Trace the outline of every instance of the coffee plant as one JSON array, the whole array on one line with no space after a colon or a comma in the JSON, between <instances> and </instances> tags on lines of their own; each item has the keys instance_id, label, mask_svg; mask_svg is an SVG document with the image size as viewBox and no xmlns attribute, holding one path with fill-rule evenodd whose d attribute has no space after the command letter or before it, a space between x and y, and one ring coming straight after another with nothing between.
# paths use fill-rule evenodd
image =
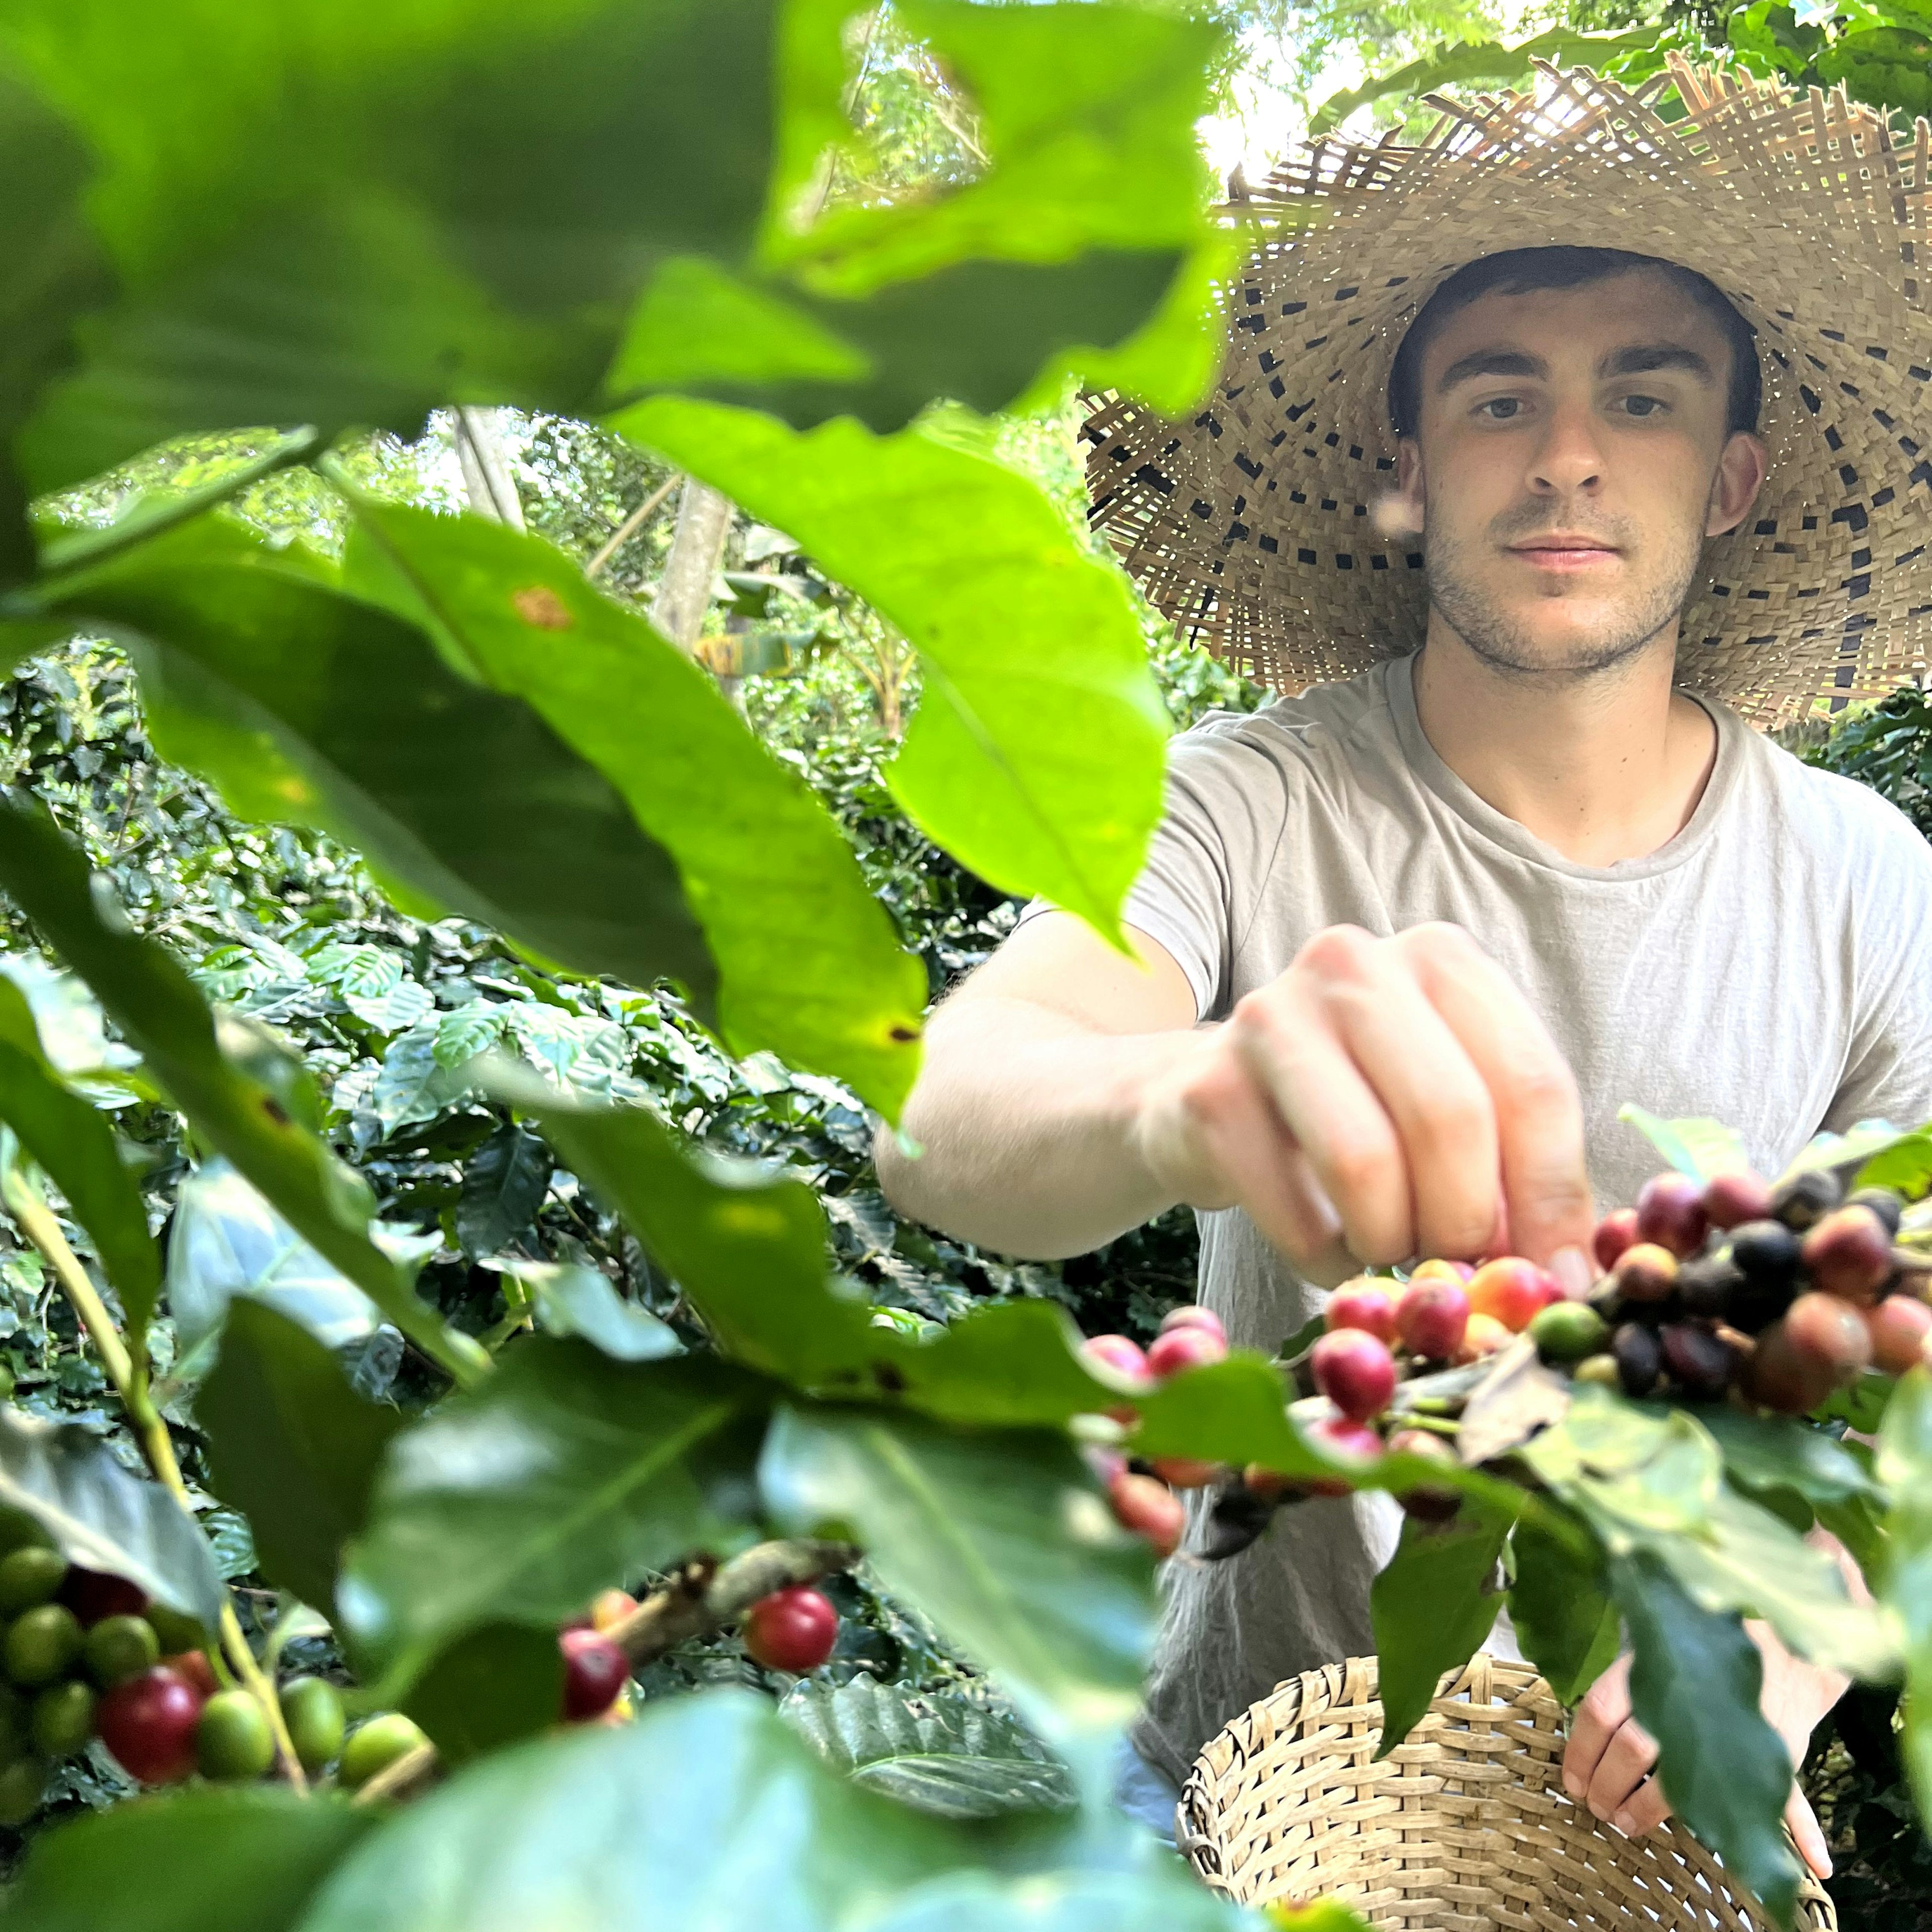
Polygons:
<instances>
[{"instance_id":1,"label":"coffee plant","mask_svg":"<svg viewBox=\"0 0 1932 1932\"><path fill-rule=\"evenodd\" d=\"M1790 1766L1760 1712L1751 1614L1802 1654L1907 1694L1904 1750L1925 1789L1932 1395L1919 1341L1932 1136L1872 1126L1761 1184L1712 1123L1643 1123L1682 1180L1654 1183L1591 1303L1558 1306L1526 1262L1435 1263L1336 1298L1331 1330L1236 1354L1140 1237L1094 1268L1144 1284L1089 1344L1066 1315L1075 1268L1027 1274L896 1228L866 1190L867 1108L891 1130L935 985L996 942L1016 896L1047 894L1112 938L1158 812L1167 712L1126 583L998 451L983 414L1090 383L1188 408L1216 363L1212 283L1234 241L1208 221L1192 130L1223 58L1212 26L1185 10L899 0L892 58L940 74L972 114L940 180L905 194L850 100L870 38L846 0L390 1L295 12L200 0L149 19L98 0L0 7L0 140L8 158L0 624L15 680L0 870L15 945L0 992L0 1166L14 1397L0 1412L0 1822L62 1792L109 1804L38 1838L5 1909L25 1928L147 1924L242 1932L780 1921L800 1927L1232 1925L1243 1918L1110 1813L1106 1760L1138 1692L1159 1559L1214 1561L1309 1492L1389 1488L1412 1519L1374 1600L1392 1744L1486 1634L1502 1589L1538 1666L1574 1699L1625 1635L1672 1803L1781 1918L1797 1877L1778 1823ZM549 436L722 490L760 525L785 586L727 580L743 622L783 627L843 596L914 654L910 717L850 769L767 749L712 679L572 544L423 502L421 433L473 404L516 409ZM830 1674L855 1622L928 1663L922 1686ZM688 1664L736 1629L748 1682L787 1687L784 1710ZM1874 1583L1867 1606L1801 1533L1831 1527ZM913 840L850 839L867 812L950 855L936 872ZM1190 1546L1176 1489L1212 1489Z\"/></svg>"}]
</instances>

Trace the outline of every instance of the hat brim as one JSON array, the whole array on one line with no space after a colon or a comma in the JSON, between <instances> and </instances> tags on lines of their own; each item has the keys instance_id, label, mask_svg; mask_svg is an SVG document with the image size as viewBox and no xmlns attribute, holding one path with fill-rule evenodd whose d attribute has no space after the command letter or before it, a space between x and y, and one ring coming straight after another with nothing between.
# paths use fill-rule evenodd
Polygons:
<instances>
[{"instance_id":1,"label":"hat brim","mask_svg":"<svg viewBox=\"0 0 1932 1932\"><path fill-rule=\"evenodd\" d=\"M1408 324L1445 277L1484 254L1545 245L1614 246L1688 265L1714 281L1758 333L1770 472L1753 513L1736 532L1710 540L1680 628L1678 678L1767 727L1808 713L1820 698L1876 694L1923 670L1932 614L1932 332L1918 251L1932 246L1932 163L1925 122L1901 145L1878 116L1837 94L1796 97L1744 76L1672 70L1689 116L1666 123L1638 95L1586 70L1544 69L1526 93L1454 107L1418 147L1318 143L1232 212L1256 221L1260 239L1226 298L1231 345L1221 383L1192 421L1174 422L1118 398L1102 403L1085 425L1093 514L1157 609L1240 670L1291 691L1418 646L1428 610L1420 543L1378 530L1373 506L1391 487L1396 448L1385 403L1390 363Z\"/></svg>"}]
</instances>

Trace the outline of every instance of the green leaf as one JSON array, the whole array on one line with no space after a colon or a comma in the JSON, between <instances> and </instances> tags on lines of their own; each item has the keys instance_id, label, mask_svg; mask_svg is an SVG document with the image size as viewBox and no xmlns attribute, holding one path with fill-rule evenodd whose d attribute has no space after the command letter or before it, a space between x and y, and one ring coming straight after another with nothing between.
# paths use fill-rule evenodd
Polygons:
<instances>
[{"instance_id":1,"label":"green leaf","mask_svg":"<svg viewBox=\"0 0 1932 1932\"><path fill-rule=\"evenodd\" d=\"M1489 1636L1502 1603L1497 1567L1511 1522L1508 1515L1467 1502L1455 1516L1441 1526L1426 1526L1406 1519L1396 1552L1371 1586L1370 1606L1384 1720L1376 1756L1380 1760L1403 1741L1427 1712L1444 1673L1461 1669Z\"/></svg>"},{"instance_id":2,"label":"green leaf","mask_svg":"<svg viewBox=\"0 0 1932 1932\"><path fill-rule=\"evenodd\" d=\"M500 1066L490 1072L492 1087L536 1120L592 1193L613 1208L676 1280L724 1352L751 1367L826 1395L892 1400L941 1418L976 1426L1050 1425L1118 1404L1122 1388L1096 1378L1078 1354L1078 1333L1062 1310L1031 1298L976 1310L922 1342L874 1324L868 1305L826 1280L824 1215L809 1188L753 1165L682 1147L670 1130L646 1110L571 1107ZM1312 1473L1324 1468L1287 1424L1279 1372L1246 1356L1190 1372L1132 1398L1142 1418L1136 1453L1197 1455Z\"/></svg>"},{"instance_id":3,"label":"green leaf","mask_svg":"<svg viewBox=\"0 0 1932 1932\"><path fill-rule=\"evenodd\" d=\"M1922 1198L1932 1186L1932 1132L1922 1129L1904 1136L1866 1160L1854 1177L1855 1188L1882 1187L1889 1189L1912 1202Z\"/></svg>"},{"instance_id":4,"label":"green leaf","mask_svg":"<svg viewBox=\"0 0 1932 1932\"><path fill-rule=\"evenodd\" d=\"M895 795L920 826L970 868L1006 892L1049 896L1118 943L1120 905L1141 868L1162 804L1162 749L1168 729L1124 578L1075 541L1050 501L1029 481L995 463L914 430L882 438L847 420L801 434L770 418L712 404L666 398L622 412L613 427L714 485L800 542L828 575L852 588L908 637L919 651L923 686L920 706L887 776Z\"/></svg>"},{"instance_id":5,"label":"green leaf","mask_svg":"<svg viewBox=\"0 0 1932 1932\"><path fill-rule=\"evenodd\" d=\"M682 1352L683 1346L672 1328L646 1309L622 1298L608 1277L597 1268L580 1264L514 1262L506 1269L532 1297L538 1323L550 1335L580 1336L614 1359L625 1361L646 1361Z\"/></svg>"},{"instance_id":6,"label":"green leaf","mask_svg":"<svg viewBox=\"0 0 1932 1932\"><path fill-rule=\"evenodd\" d=\"M430 410L452 400L496 400L586 415L631 302L664 256L699 249L735 260L751 248L766 202L774 100L774 0L592 0L560 12L459 1L405 12L357 0L300 22L200 0L160 19L129 22L91 6L18 9L8 34L100 161L87 208L122 277L122 290L82 326L79 367L49 390L22 442L32 488L44 490L89 476L178 432L240 424L314 424L326 436L359 424L415 434ZM50 148L16 181L46 182ZM70 220L69 192L43 220ZM300 102L300 139L286 117Z\"/></svg>"},{"instance_id":7,"label":"green leaf","mask_svg":"<svg viewBox=\"0 0 1932 1932\"><path fill-rule=\"evenodd\" d=\"M298 1932L527 1932L534 1927L595 1926L599 1932L662 1932L665 1927L783 1927L788 1932L848 1932L866 1916L928 1874L968 1863L972 1855L947 1828L846 1784L777 1718L766 1700L736 1690L711 1691L649 1706L635 1724L614 1728L586 1727L484 1759L400 1813L340 1869L300 1922Z\"/></svg>"},{"instance_id":8,"label":"green leaf","mask_svg":"<svg viewBox=\"0 0 1932 1932\"><path fill-rule=\"evenodd\" d=\"M335 1348L365 1338L378 1326L377 1310L365 1294L289 1226L288 1222L225 1160L218 1156L203 1163L181 1183L170 1228L166 1280L168 1304L183 1348L195 1348L220 1330L236 1297L248 1295L298 1322L324 1344ZM370 1234L382 1250L411 1270L441 1244L440 1234L423 1236L372 1223Z\"/></svg>"},{"instance_id":9,"label":"green leaf","mask_svg":"<svg viewBox=\"0 0 1932 1932\"><path fill-rule=\"evenodd\" d=\"M1751 1160L1741 1136L1724 1124L1707 1118L1664 1120L1633 1104L1620 1108L1617 1118L1637 1128L1675 1169L1702 1181L1718 1173L1750 1172Z\"/></svg>"},{"instance_id":10,"label":"green leaf","mask_svg":"<svg viewBox=\"0 0 1932 1932\"><path fill-rule=\"evenodd\" d=\"M70 356L70 330L75 317L110 293L112 274L86 218L86 202L98 160L86 141L11 70L0 74L0 175L10 186L0 204L0 257L8 266L0 292L0 584L28 576L35 562L27 509L30 489L18 472L11 455L14 435L44 388Z\"/></svg>"},{"instance_id":11,"label":"green leaf","mask_svg":"<svg viewBox=\"0 0 1932 1932\"><path fill-rule=\"evenodd\" d=\"M1748 1490L1762 1492L1784 1486L1794 1490L1814 1506L1860 1498L1878 1498L1882 1488L1861 1461L1844 1444L1822 1430L1799 1419L1750 1414L1742 1410L1713 1406L1701 1417L1702 1425L1718 1444L1727 1475Z\"/></svg>"},{"instance_id":12,"label":"green leaf","mask_svg":"<svg viewBox=\"0 0 1932 1932\"><path fill-rule=\"evenodd\" d=\"M1568 1415L1523 1446L1522 1458L1541 1480L1585 1510L1601 1534L1604 1524L1620 1535L1648 1532L1696 1532L1705 1526L1722 1487L1721 1460L1714 1442L1686 1411L1644 1408L1598 1388L1576 1388Z\"/></svg>"},{"instance_id":13,"label":"green leaf","mask_svg":"<svg viewBox=\"0 0 1932 1932\"><path fill-rule=\"evenodd\" d=\"M1069 1773L1010 1712L952 1686L920 1693L862 1674L836 1688L814 1678L797 1682L780 1703L778 1714L811 1743L827 1763L861 1787L939 1816L962 1820L1071 1808L1077 1796Z\"/></svg>"},{"instance_id":14,"label":"green leaf","mask_svg":"<svg viewBox=\"0 0 1932 1932\"><path fill-rule=\"evenodd\" d=\"M1882 1426L1878 1443L1878 1473L1893 1500L1886 1520L1890 1559L1873 1580L1881 1597L1899 1618L1906 1636L1905 1756L1920 1816L1932 1816L1932 1376L1921 1367L1900 1379Z\"/></svg>"},{"instance_id":15,"label":"green leaf","mask_svg":"<svg viewBox=\"0 0 1932 1932\"><path fill-rule=\"evenodd\" d=\"M217 1364L195 1396L196 1417L207 1436L210 1486L216 1495L248 1519L264 1574L304 1602L326 1612L332 1606L342 1549L364 1523L377 1464L404 1420L398 1412L365 1402L354 1393L333 1354L303 1327L273 1309L243 1298L230 1309Z\"/></svg>"},{"instance_id":16,"label":"green leaf","mask_svg":"<svg viewBox=\"0 0 1932 1932\"><path fill-rule=\"evenodd\" d=\"M130 1580L148 1594L214 1628L227 1599L212 1552L200 1527L166 1490L125 1470L108 1447L78 1425L56 1425L26 1416L9 1406L0 1406L0 1508L30 1516L72 1564Z\"/></svg>"},{"instance_id":17,"label":"green leaf","mask_svg":"<svg viewBox=\"0 0 1932 1932\"><path fill-rule=\"evenodd\" d=\"M619 1364L581 1342L534 1338L512 1346L487 1382L447 1401L392 1442L378 1475L366 1529L352 1546L337 1594L346 1630L364 1657L405 1680L450 1640L493 1621L550 1627L580 1610L596 1590L706 1548L724 1555L752 1540L753 1472L769 1397L762 1385L712 1358L686 1358L650 1364Z\"/></svg>"},{"instance_id":18,"label":"green leaf","mask_svg":"<svg viewBox=\"0 0 1932 1932\"><path fill-rule=\"evenodd\" d=\"M1760 1711L1762 1658L1735 1612L1718 1613L1698 1606L1654 1556L1645 1554L1615 1560L1611 1567L1612 1592L1624 1616L1634 1650L1630 1684L1634 1716L1658 1742L1658 1777L1673 1809L1784 1926L1793 1923L1799 1868L1783 1830L1782 1814L1792 1785L1792 1763L1783 1742Z\"/></svg>"},{"instance_id":19,"label":"green leaf","mask_svg":"<svg viewBox=\"0 0 1932 1932\"><path fill-rule=\"evenodd\" d=\"M160 1286L160 1262L139 1187L120 1159L111 1127L96 1108L70 1090L56 1073L44 1052L27 998L10 980L0 979L0 1120L13 1130L24 1148L58 1187L77 1220L85 1227L126 1314L133 1342L143 1334L156 1310Z\"/></svg>"},{"instance_id":20,"label":"green leaf","mask_svg":"<svg viewBox=\"0 0 1932 1932\"><path fill-rule=\"evenodd\" d=\"M718 1024L735 1052L770 1048L795 1064L848 1081L873 1105L895 1116L914 1073L926 987L923 967L903 950L838 827L803 782L764 750L704 670L643 621L598 593L575 564L545 542L479 518L452 518L359 498L346 569L350 585L432 632L456 658L496 688L526 700L563 740L614 784L644 830L672 856L717 969Z\"/></svg>"},{"instance_id":21,"label":"green leaf","mask_svg":"<svg viewBox=\"0 0 1932 1932\"><path fill-rule=\"evenodd\" d=\"M1252 1932L1254 1916L1199 1883L1186 1868L1142 1835L1137 1864L1124 1870L1088 1870L1009 1877L983 1870L934 1880L910 1894L886 1916L869 1923L866 1932ZM1364 1922L1339 1906L1311 1919L1306 1932L1371 1932Z\"/></svg>"},{"instance_id":22,"label":"green leaf","mask_svg":"<svg viewBox=\"0 0 1932 1932\"><path fill-rule=\"evenodd\" d=\"M287 1932L324 1879L380 1822L379 1814L324 1793L301 1799L285 1787L200 1785L82 1816L34 1838L22 1876L6 1897L5 1917L10 1932L99 1932L109 1925L147 1932Z\"/></svg>"},{"instance_id":23,"label":"green leaf","mask_svg":"<svg viewBox=\"0 0 1932 1932\"><path fill-rule=\"evenodd\" d=\"M545 958L645 986L662 975L682 981L702 1008L712 999L716 974L667 853L638 828L614 790L519 700L480 688L448 668L416 626L340 592L321 567L274 550L237 525L212 516L170 532L116 562L66 580L57 607L77 622L104 624L148 641L136 655L156 745L167 755L213 778L240 814L314 826L350 842L416 904L440 906L492 926Z\"/></svg>"},{"instance_id":24,"label":"green leaf","mask_svg":"<svg viewBox=\"0 0 1932 1932\"><path fill-rule=\"evenodd\" d=\"M457 1233L465 1250L472 1256L493 1256L531 1226L548 1192L552 1171L550 1150L542 1139L511 1122L494 1131L478 1148L465 1168L454 1214Z\"/></svg>"},{"instance_id":25,"label":"green leaf","mask_svg":"<svg viewBox=\"0 0 1932 1932\"><path fill-rule=\"evenodd\" d=\"M774 1517L794 1533L840 1526L855 1533L888 1588L916 1602L950 1640L990 1670L1044 1736L1061 1738L1120 1728L1133 1713L1151 1628L1151 1560L1144 1545L1119 1529L1065 1436L1047 1432L954 1432L906 1416L873 1412L782 1408L775 1418L760 1469L760 1485Z\"/></svg>"},{"instance_id":26,"label":"green leaf","mask_svg":"<svg viewBox=\"0 0 1932 1932\"><path fill-rule=\"evenodd\" d=\"M1438 90L1477 83L1510 84L1528 80L1536 58L1568 65L1585 64L1600 72L1622 55L1645 51L1656 38L1655 28L1644 28L1620 36L1592 36L1560 26L1511 47L1485 40L1442 46L1388 74L1330 97L1316 110L1308 125L1311 140L1330 134L1360 107L1390 97L1422 97Z\"/></svg>"},{"instance_id":27,"label":"green leaf","mask_svg":"<svg viewBox=\"0 0 1932 1932\"><path fill-rule=\"evenodd\" d=\"M1622 1622L1606 1592L1602 1559L1595 1550L1580 1526L1572 1538L1555 1534L1538 1515L1520 1518L1512 1537L1516 1574L1508 1594L1510 1617L1525 1655L1550 1684L1554 1694L1566 1706L1575 1705L1618 1654Z\"/></svg>"},{"instance_id":28,"label":"green leaf","mask_svg":"<svg viewBox=\"0 0 1932 1932\"><path fill-rule=\"evenodd\" d=\"M162 948L133 934L112 898L96 896L86 863L42 814L0 807L0 885L87 982L178 1106L309 1242L374 1300L388 1317L434 1358L461 1376L474 1372L474 1355L449 1339L440 1322L416 1298L406 1276L370 1240L368 1192L314 1135L299 1126L270 1089L230 1064L218 1047L212 1016L186 974Z\"/></svg>"},{"instance_id":29,"label":"green leaf","mask_svg":"<svg viewBox=\"0 0 1932 1932\"><path fill-rule=\"evenodd\" d=\"M454 1766L545 1731L559 1722L565 1666L554 1630L492 1622L466 1633L440 1653L401 1700L401 1708L421 1726L446 1762Z\"/></svg>"},{"instance_id":30,"label":"green leaf","mask_svg":"<svg viewBox=\"0 0 1932 1932\"><path fill-rule=\"evenodd\" d=\"M1843 1134L1828 1131L1815 1136L1778 1178L1782 1181L1797 1174L1817 1168L1842 1168L1849 1172L1862 1167L1903 1142L1916 1138L1916 1130L1903 1130L1882 1120L1861 1121Z\"/></svg>"}]
</instances>

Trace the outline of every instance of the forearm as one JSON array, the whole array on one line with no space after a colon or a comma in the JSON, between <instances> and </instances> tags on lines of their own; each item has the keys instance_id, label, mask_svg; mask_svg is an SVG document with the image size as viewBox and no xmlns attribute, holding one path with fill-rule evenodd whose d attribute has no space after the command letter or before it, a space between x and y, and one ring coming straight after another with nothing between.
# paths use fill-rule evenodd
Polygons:
<instances>
[{"instance_id":1,"label":"forearm","mask_svg":"<svg viewBox=\"0 0 1932 1932\"><path fill-rule=\"evenodd\" d=\"M1001 1252L1047 1259L1087 1252L1174 1204L1145 1165L1136 1129L1147 1094L1199 1052L1200 1034L1187 1030L1126 1034L1100 1034L1060 1013L1028 1000L991 995L955 1001L935 1014L921 1076L904 1118L904 1136L922 1150L914 1158L889 1131L880 1134L877 1162L885 1193L902 1214Z\"/></svg>"}]
</instances>

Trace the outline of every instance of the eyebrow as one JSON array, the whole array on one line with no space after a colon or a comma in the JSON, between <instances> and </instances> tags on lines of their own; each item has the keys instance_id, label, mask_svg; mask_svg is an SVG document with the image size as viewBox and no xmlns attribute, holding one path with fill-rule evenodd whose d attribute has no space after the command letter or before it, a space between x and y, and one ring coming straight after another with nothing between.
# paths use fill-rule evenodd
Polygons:
<instances>
[{"instance_id":1,"label":"eyebrow","mask_svg":"<svg viewBox=\"0 0 1932 1932\"><path fill-rule=\"evenodd\" d=\"M1599 380L1669 370L1679 370L1707 384L1714 384L1715 376L1708 358L1695 350L1673 343L1631 345L1609 352L1599 361L1596 373ZM1487 348L1473 352L1449 365L1436 385L1438 394L1446 394L1459 385L1478 378L1502 376L1546 380L1551 372L1545 360L1522 350Z\"/></svg>"}]
</instances>

